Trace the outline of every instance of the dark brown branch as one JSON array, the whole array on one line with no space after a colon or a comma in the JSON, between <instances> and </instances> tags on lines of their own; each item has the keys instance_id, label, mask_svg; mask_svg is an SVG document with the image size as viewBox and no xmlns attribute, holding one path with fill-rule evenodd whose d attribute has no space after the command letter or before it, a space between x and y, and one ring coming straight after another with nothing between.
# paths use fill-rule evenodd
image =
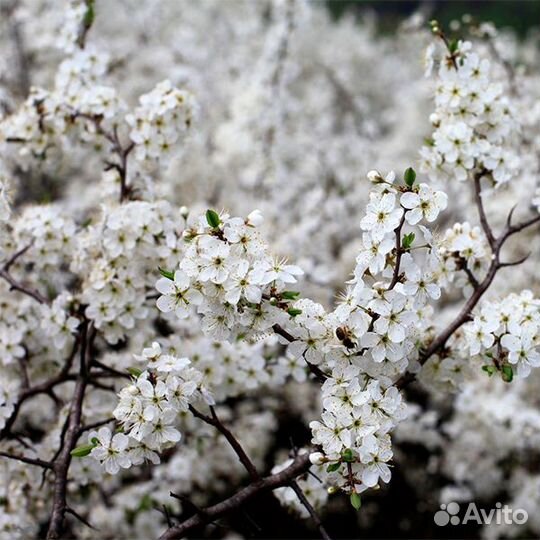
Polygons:
<instances>
[{"instance_id":1,"label":"dark brown branch","mask_svg":"<svg viewBox=\"0 0 540 540\"><path fill-rule=\"evenodd\" d=\"M260 476L255 466L244 450L239 442L229 429L223 424L217 415L214 408L210 407L212 416L208 416L200 412L190 404L189 408L193 415L216 428L227 440L237 455L240 461L250 476L252 480L256 481L260 479Z\"/></svg>"},{"instance_id":2,"label":"dark brown branch","mask_svg":"<svg viewBox=\"0 0 540 540\"><path fill-rule=\"evenodd\" d=\"M320 382L323 382L330 377L317 366L308 361L304 356L304 360L310 370ZM271 329L277 334L281 336L288 341L291 342L297 341L297 339L284 329L278 324L274 324Z\"/></svg>"},{"instance_id":3,"label":"dark brown branch","mask_svg":"<svg viewBox=\"0 0 540 540\"><path fill-rule=\"evenodd\" d=\"M290 486L296 494L301 503L305 507L319 531L321 536L324 540L331 540L330 536L327 532L318 515L316 511L311 504L296 481L297 480L293 480L290 484Z\"/></svg>"},{"instance_id":4,"label":"dark brown branch","mask_svg":"<svg viewBox=\"0 0 540 540\"><path fill-rule=\"evenodd\" d=\"M33 245L33 241L28 244L14 253L5 263L3 267L5 271L9 271L9 270L13 264L17 261L17 259L27 252L32 246Z\"/></svg>"},{"instance_id":5,"label":"dark brown branch","mask_svg":"<svg viewBox=\"0 0 540 540\"><path fill-rule=\"evenodd\" d=\"M65 514L68 509L66 501L67 491L67 480L71 458L71 453L77 442L80 430L82 414L82 406L88 381L87 365L89 351L95 335L95 331L91 323L84 319L80 327L80 336L81 341L79 374L77 378L75 388L68 415L68 425L65 437L60 451L53 465L55 476L53 492L53 505L46 539L55 539L60 537L63 526Z\"/></svg>"},{"instance_id":6,"label":"dark brown branch","mask_svg":"<svg viewBox=\"0 0 540 540\"><path fill-rule=\"evenodd\" d=\"M49 300L39 293L39 291L29 287L18 281L9 273L11 266L32 246L33 242L14 253L4 264L0 272L0 276L10 284L12 290L16 290L33 298L41 304L48 304Z\"/></svg>"},{"instance_id":7,"label":"dark brown branch","mask_svg":"<svg viewBox=\"0 0 540 540\"><path fill-rule=\"evenodd\" d=\"M305 453L296 457L292 464L284 470L254 482L249 485L227 499L217 504L204 509L203 513L197 513L180 524L166 530L160 538L160 540L172 540L181 538L185 536L191 531L196 528L209 523L240 508L249 500L263 492L272 491L280 487L284 487L290 485L291 481L300 476L308 471L311 465L309 459L309 454Z\"/></svg>"},{"instance_id":8,"label":"dark brown branch","mask_svg":"<svg viewBox=\"0 0 540 540\"><path fill-rule=\"evenodd\" d=\"M20 292L35 299L38 303L43 304L48 304L49 302L47 298L42 295L38 291L27 286L23 284L18 281L6 270L3 267L0 271L0 276L8 282L11 290L15 290Z\"/></svg>"},{"instance_id":9,"label":"dark brown branch","mask_svg":"<svg viewBox=\"0 0 540 540\"><path fill-rule=\"evenodd\" d=\"M97 132L110 142L119 161L118 163L114 163L106 162L107 170L114 167L118 172L120 179L120 189L119 202L122 203L128 198L131 192L131 188L127 183L127 175L128 157L135 146L135 143L131 142L124 146L122 144L119 137L117 127L115 126L112 133L104 129L102 125L103 117L74 111L72 115L73 121L77 118L82 118L88 120L93 123Z\"/></svg>"},{"instance_id":10,"label":"dark brown branch","mask_svg":"<svg viewBox=\"0 0 540 540\"><path fill-rule=\"evenodd\" d=\"M515 209L512 209L508 217L506 226L500 236L494 240L493 249L493 258L487 273L485 277L475 290L454 320L441 332L425 350L421 351L419 359L419 364L424 365L431 356L437 353L444 348L448 340L460 327L471 319L473 310L483 295L492 283L498 271L502 268L519 264L525 261L527 257L522 258L512 263L505 263L500 260L501 251L508 238L521 231L536 224L540 223L540 215L536 216L516 225L512 225L511 215ZM410 373L406 373L397 380L395 384L398 388L402 388L411 382L415 379L415 375Z\"/></svg>"},{"instance_id":11,"label":"dark brown branch","mask_svg":"<svg viewBox=\"0 0 540 540\"><path fill-rule=\"evenodd\" d=\"M471 270L468 266L467 261L465 258L459 257L459 261L461 264L461 268L465 273L467 275L468 279L474 290L479 289L477 288L481 285L480 284L475 276Z\"/></svg>"},{"instance_id":12,"label":"dark brown branch","mask_svg":"<svg viewBox=\"0 0 540 540\"><path fill-rule=\"evenodd\" d=\"M79 438L82 433L96 429L116 420L112 417L103 420L94 422L80 427L78 432Z\"/></svg>"},{"instance_id":13,"label":"dark brown branch","mask_svg":"<svg viewBox=\"0 0 540 540\"><path fill-rule=\"evenodd\" d=\"M38 466L47 469L51 469L52 465L50 462L42 460L38 458L30 458L23 456L19 456L11 454L4 452L0 452L0 457L2 457L22 462L28 464Z\"/></svg>"},{"instance_id":14,"label":"dark brown branch","mask_svg":"<svg viewBox=\"0 0 540 540\"><path fill-rule=\"evenodd\" d=\"M96 360L93 361L93 366L95 366L108 373L114 376L114 377L130 379L132 377L127 373L121 372Z\"/></svg>"},{"instance_id":15,"label":"dark brown branch","mask_svg":"<svg viewBox=\"0 0 540 540\"><path fill-rule=\"evenodd\" d=\"M401 233L405 220L405 211L398 226L394 231L395 235L395 244L396 258L394 270L392 279L389 285L388 290L392 290L399 281L400 269L401 258L404 251L401 245Z\"/></svg>"},{"instance_id":16,"label":"dark brown branch","mask_svg":"<svg viewBox=\"0 0 540 540\"><path fill-rule=\"evenodd\" d=\"M481 171L474 174L474 190L475 200L479 215L480 222L485 235L491 248L492 252L494 252L496 248L496 240L488 221L485 211L482 198L481 189L481 178L485 171Z\"/></svg>"},{"instance_id":17,"label":"dark brown branch","mask_svg":"<svg viewBox=\"0 0 540 540\"><path fill-rule=\"evenodd\" d=\"M515 266L519 265L523 263L530 257L531 253L529 252L528 254L514 261L508 262L500 262L500 268L507 267Z\"/></svg>"},{"instance_id":18,"label":"dark brown branch","mask_svg":"<svg viewBox=\"0 0 540 540\"><path fill-rule=\"evenodd\" d=\"M72 350L61 371L54 377L40 384L32 386L22 391L15 405L11 416L7 419L3 429L0 432L0 440L6 437L10 432L16 420L22 404L28 399L39 394L49 394L54 400L55 396L52 388L74 378L69 373L81 340L77 338L74 343Z\"/></svg>"},{"instance_id":19,"label":"dark brown branch","mask_svg":"<svg viewBox=\"0 0 540 540\"><path fill-rule=\"evenodd\" d=\"M91 525L89 521L87 520L72 508L71 507L67 507L66 509L66 513L68 513L72 515L79 521L89 528L96 531L100 529L98 529L92 525Z\"/></svg>"}]
</instances>

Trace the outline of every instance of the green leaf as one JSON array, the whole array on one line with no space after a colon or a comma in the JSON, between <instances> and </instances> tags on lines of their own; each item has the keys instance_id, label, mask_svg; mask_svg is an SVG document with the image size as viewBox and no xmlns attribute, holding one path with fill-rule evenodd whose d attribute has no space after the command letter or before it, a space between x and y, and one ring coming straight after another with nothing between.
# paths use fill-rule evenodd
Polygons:
<instances>
[{"instance_id":1,"label":"green leaf","mask_svg":"<svg viewBox=\"0 0 540 540\"><path fill-rule=\"evenodd\" d=\"M508 383L512 382L513 378L513 369L511 365L509 364L504 364L501 369L503 382L504 381Z\"/></svg>"},{"instance_id":2,"label":"green leaf","mask_svg":"<svg viewBox=\"0 0 540 540\"><path fill-rule=\"evenodd\" d=\"M337 471L341 466L341 463L339 462L335 462L337 463L332 463L327 466L326 471L329 473Z\"/></svg>"},{"instance_id":3,"label":"green leaf","mask_svg":"<svg viewBox=\"0 0 540 540\"><path fill-rule=\"evenodd\" d=\"M83 18L83 23L87 28L91 27L93 23L95 18L94 1L95 0L89 0L85 3L87 4L87 8Z\"/></svg>"},{"instance_id":4,"label":"green leaf","mask_svg":"<svg viewBox=\"0 0 540 540\"><path fill-rule=\"evenodd\" d=\"M142 370L138 369L140 368L132 367L128 367L127 370L133 377L137 378L142 374Z\"/></svg>"},{"instance_id":5,"label":"green leaf","mask_svg":"<svg viewBox=\"0 0 540 540\"><path fill-rule=\"evenodd\" d=\"M453 39L449 44L448 46L449 50L450 53L453 54L457 51L458 47L458 41L457 39Z\"/></svg>"},{"instance_id":6,"label":"green leaf","mask_svg":"<svg viewBox=\"0 0 540 540\"><path fill-rule=\"evenodd\" d=\"M415 234L412 232L403 236L402 245L403 249L407 249L406 250L410 249L415 239Z\"/></svg>"},{"instance_id":7,"label":"green leaf","mask_svg":"<svg viewBox=\"0 0 540 540\"><path fill-rule=\"evenodd\" d=\"M206 212L206 219L210 227L215 228L219 227L221 221L219 216L214 210L210 209L209 208Z\"/></svg>"},{"instance_id":8,"label":"green leaf","mask_svg":"<svg viewBox=\"0 0 540 540\"><path fill-rule=\"evenodd\" d=\"M345 450L341 454L343 461L348 462L354 462L354 455L352 449L349 448Z\"/></svg>"},{"instance_id":9,"label":"green leaf","mask_svg":"<svg viewBox=\"0 0 540 540\"><path fill-rule=\"evenodd\" d=\"M158 269L161 275L166 278L172 280L174 280L174 272L158 267Z\"/></svg>"},{"instance_id":10,"label":"green leaf","mask_svg":"<svg viewBox=\"0 0 540 540\"><path fill-rule=\"evenodd\" d=\"M296 317L296 316L301 314L302 312L302 310L301 309L293 308L292 307L288 309L287 312L291 317Z\"/></svg>"},{"instance_id":11,"label":"green leaf","mask_svg":"<svg viewBox=\"0 0 540 540\"><path fill-rule=\"evenodd\" d=\"M483 365L482 368L482 370L486 372L490 377L497 371L497 368L493 365Z\"/></svg>"},{"instance_id":12,"label":"green leaf","mask_svg":"<svg viewBox=\"0 0 540 540\"><path fill-rule=\"evenodd\" d=\"M404 175L404 181L407 186L412 187L416 179L416 173L413 168L410 167L405 170Z\"/></svg>"},{"instance_id":13,"label":"green leaf","mask_svg":"<svg viewBox=\"0 0 540 540\"><path fill-rule=\"evenodd\" d=\"M286 300L295 300L300 296L300 292L294 291L284 291L281 293L281 297Z\"/></svg>"},{"instance_id":14,"label":"green leaf","mask_svg":"<svg viewBox=\"0 0 540 540\"><path fill-rule=\"evenodd\" d=\"M83 457L87 456L91 453L92 449L96 447L96 444L87 444L74 448L70 453L72 457Z\"/></svg>"},{"instance_id":15,"label":"green leaf","mask_svg":"<svg viewBox=\"0 0 540 540\"><path fill-rule=\"evenodd\" d=\"M353 507L357 510L359 510L361 506L361 499L359 494L354 491L353 491L350 496L350 502Z\"/></svg>"}]
</instances>

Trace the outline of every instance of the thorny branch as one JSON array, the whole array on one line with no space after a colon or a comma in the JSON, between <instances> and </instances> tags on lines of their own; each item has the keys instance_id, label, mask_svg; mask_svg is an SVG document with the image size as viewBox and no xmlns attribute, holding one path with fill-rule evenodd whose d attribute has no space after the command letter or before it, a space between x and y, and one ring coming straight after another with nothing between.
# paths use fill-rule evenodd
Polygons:
<instances>
[{"instance_id":1,"label":"thorny branch","mask_svg":"<svg viewBox=\"0 0 540 540\"><path fill-rule=\"evenodd\" d=\"M292 480L300 476L308 471L311 465L309 458L309 454L305 453L296 457L291 465L282 471L253 482L230 497L223 501L215 505L209 507L187 519L184 522L166 530L160 538L160 540L172 540L184 537L191 531L202 525L207 524L240 508L248 501L261 493L274 490L280 487L289 486Z\"/></svg>"},{"instance_id":2,"label":"thorny branch","mask_svg":"<svg viewBox=\"0 0 540 540\"><path fill-rule=\"evenodd\" d=\"M239 442L229 429L221 422L215 411L214 407L210 406L211 416L206 415L197 410L197 409L190 404L189 408L193 415L216 428L226 439L237 455L240 461L249 474L252 480L257 481L261 478L255 466L244 450Z\"/></svg>"},{"instance_id":3,"label":"thorny branch","mask_svg":"<svg viewBox=\"0 0 540 540\"><path fill-rule=\"evenodd\" d=\"M511 224L514 207L509 213L505 227L498 237L495 236L485 214L481 196L480 174L475 176L475 197L481 223L492 250L492 261L484 278L477 286L457 316L431 343L425 350L421 351L418 361L421 365L425 364L430 357L443 349L450 338L461 326L470 320L473 310L492 283L499 270L506 267L520 264L525 261L528 255L512 262L501 262L501 251L507 240L514 235L540 222L540 215L536 216L516 225ZM399 378L394 385L401 389L415 379L415 375L409 372Z\"/></svg>"}]
</instances>

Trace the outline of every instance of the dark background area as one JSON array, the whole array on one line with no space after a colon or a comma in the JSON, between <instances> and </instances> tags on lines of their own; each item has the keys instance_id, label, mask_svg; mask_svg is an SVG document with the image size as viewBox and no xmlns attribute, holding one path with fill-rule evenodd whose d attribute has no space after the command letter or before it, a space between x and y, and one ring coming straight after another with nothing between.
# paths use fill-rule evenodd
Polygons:
<instances>
[{"instance_id":1,"label":"dark background area","mask_svg":"<svg viewBox=\"0 0 540 540\"><path fill-rule=\"evenodd\" d=\"M486 0L476 1L454 0L397 0L391 1L375 0L327 0L326 4L331 13L337 18L346 13L354 13L360 15L368 11L376 13L380 18L380 30L391 32L399 23L419 9L423 9L430 13L430 17L439 20L445 27L451 21L467 13L482 21L491 21L499 28L511 27L521 36L525 35L529 29L540 24L540 0L520 0L508 1Z\"/></svg>"}]
</instances>

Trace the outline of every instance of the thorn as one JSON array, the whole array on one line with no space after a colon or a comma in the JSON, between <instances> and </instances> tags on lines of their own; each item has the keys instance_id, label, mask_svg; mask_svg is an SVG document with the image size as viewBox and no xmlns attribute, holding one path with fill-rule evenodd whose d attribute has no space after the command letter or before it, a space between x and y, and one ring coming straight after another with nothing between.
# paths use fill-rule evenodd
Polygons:
<instances>
[{"instance_id":1,"label":"thorn","mask_svg":"<svg viewBox=\"0 0 540 540\"><path fill-rule=\"evenodd\" d=\"M96 530L100 530L95 527L87 520L78 513L72 508L68 507L64 510L72 515L78 520L85 525L91 529Z\"/></svg>"},{"instance_id":2,"label":"thorn","mask_svg":"<svg viewBox=\"0 0 540 540\"><path fill-rule=\"evenodd\" d=\"M510 211L507 218L506 223L507 227L510 229L512 225L511 226L512 219L514 212L517 207L517 204L515 204Z\"/></svg>"}]
</instances>

